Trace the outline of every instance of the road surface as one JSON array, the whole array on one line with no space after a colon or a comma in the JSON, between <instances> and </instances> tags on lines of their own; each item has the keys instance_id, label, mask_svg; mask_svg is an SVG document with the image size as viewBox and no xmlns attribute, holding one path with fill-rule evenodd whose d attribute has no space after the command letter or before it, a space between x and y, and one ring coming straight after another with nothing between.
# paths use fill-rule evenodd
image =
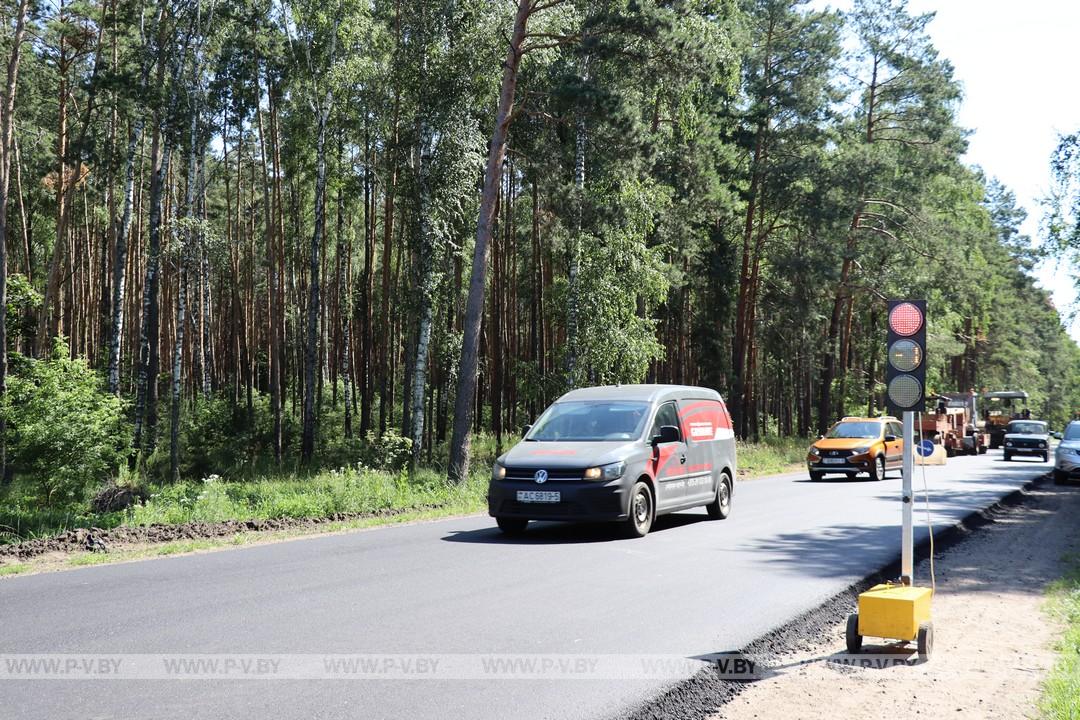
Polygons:
<instances>
[{"instance_id":1,"label":"road surface","mask_svg":"<svg viewBox=\"0 0 1080 720\"><path fill-rule=\"evenodd\" d=\"M30 670L36 679L0 679L0 716L7 718L226 718L596 718L617 717L676 681L677 677L594 678L587 664L528 679L487 665L484 678L461 672L484 655L577 658L693 657L736 649L898 558L901 484L896 471L883 482L808 482L801 473L739 483L731 519L711 522L699 511L661 518L644 540L621 540L610 527L533 523L524 539L506 540L487 517L473 516L217 552L0 580L0 675L12 657L56 653L81 661L120 657L127 665L179 654L226 658L234 655L312 663L325 656L393 654L392 679L248 679L81 679L78 669L63 675ZM1004 463L998 451L985 456L952 459L947 466L925 468L938 528L990 504L1050 468L1034 459ZM403 663L427 659L452 672L409 675ZM921 495L916 510L917 540L926 536Z\"/></svg>"}]
</instances>

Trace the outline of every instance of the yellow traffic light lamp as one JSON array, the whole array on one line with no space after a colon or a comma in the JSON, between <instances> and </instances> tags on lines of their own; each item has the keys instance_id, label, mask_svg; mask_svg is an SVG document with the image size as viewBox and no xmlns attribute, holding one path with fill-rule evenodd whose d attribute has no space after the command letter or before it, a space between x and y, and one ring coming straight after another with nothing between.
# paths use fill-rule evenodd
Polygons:
<instances>
[{"instance_id":1,"label":"yellow traffic light lamp","mask_svg":"<svg viewBox=\"0 0 1080 720\"><path fill-rule=\"evenodd\" d=\"M933 643L933 627L931 619L932 589L913 585L913 517L914 425L915 413L925 411L926 345L926 300L890 300L888 317L886 379L887 404L890 414L903 417L903 436L901 576L899 583L878 584L858 597L858 612L849 616L846 633L847 649L851 654L861 651L864 636L917 643L920 660L930 659Z\"/></svg>"}]
</instances>

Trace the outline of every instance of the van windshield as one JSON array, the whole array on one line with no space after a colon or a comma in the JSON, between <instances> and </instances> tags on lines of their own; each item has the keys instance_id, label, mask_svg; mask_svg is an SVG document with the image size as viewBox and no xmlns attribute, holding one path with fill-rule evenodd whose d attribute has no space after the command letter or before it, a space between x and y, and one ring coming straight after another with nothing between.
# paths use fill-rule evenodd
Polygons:
<instances>
[{"instance_id":1,"label":"van windshield","mask_svg":"<svg viewBox=\"0 0 1080 720\"><path fill-rule=\"evenodd\" d=\"M826 435L827 438L848 438L853 439L857 438L870 439L874 439L878 438L881 432L881 425L877 422L854 422L850 421L837 423Z\"/></svg>"},{"instance_id":2,"label":"van windshield","mask_svg":"<svg viewBox=\"0 0 1080 720\"><path fill-rule=\"evenodd\" d=\"M525 439L531 441L607 441L630 440L640 437L650 404L642 402L572 401L553 404L537 422Z\"/></svg>"}]
</instances>

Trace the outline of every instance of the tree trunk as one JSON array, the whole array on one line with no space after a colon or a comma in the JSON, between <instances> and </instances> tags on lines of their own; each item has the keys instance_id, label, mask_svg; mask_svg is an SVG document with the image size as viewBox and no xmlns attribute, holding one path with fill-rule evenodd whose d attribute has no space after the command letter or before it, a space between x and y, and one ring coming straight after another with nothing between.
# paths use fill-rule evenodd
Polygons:
<instances>
[{"instance_id":1,"label":"tree trunk","mask_svg":"<svg viewBox=\"0 0 1080 720\"><path fill-rule=\"evenodd\" d=\"M504 65L500 95L485 173L463 330L463 341L455 406L448 475L451 481L462 482L468 475L471 429L476 388L481 324L483 312L489 244L509 125L511 120L522 47L525 39L527 22L531 12L530 0L519 0L512 34Z\"/></svg>"},{"instance_id":2,"label":"tree trunk","mask_svg":"<svg viewBox=\"0 0 1080 720\"><path fill-rule=\"evenodd\" d=\"M365 118L365 170L364 175L365 223L362 334L360 372L362 386L360 410L360 436L365 439L371 425L371 409L374 381L372 370L373 342L373 293L375 242L375 194L373 190L371 169L374 158Z\"/></svg>"},{"instance_id":3,"label":"tree trunk","mask_svg":"<svg viewBox=\"0 0 1080 720\"><path fill-rule=\"evenodd\" d=\"M125 164L125 176L124 203L120 222L116 234L113 274L113 295L111 313L111 329L108 374L108 388L113 395L119 395L119 378L121 359L122 340L124 328L124 308L128 237L130 227L134 197L135 165L137 151L141 140L144 118L139 112L134 120L129 139Z\"/></svg>"},{"instance_id":4,"label":"tree trunk","mask_svg":"<svg viewBox=\"0 0 1080 720\"><path fill-rule=\"evenodd\" d=\"M279 292L274 231L273 206L269 178L266 140L265 136L261 108L256 113L261 157L264 227L267 261L268 313L269 352L268 357L268 380L274 428L272 441L275 463L280 465L281 457L281 389L278 381L280 357L278 349L278 327L277 309ZM273 108L273 97L269 102ZM266 90L270 93L269 82Z\"/></svg>"},{"instance_id":5,"label":"tree trunk","mask_svg":"<svg viewBox=\"0 0 1080 720\"><path fill-rule=\"evenodd\" d=\"M175 483L180 481L179 460L180 416L182 381L182 360L187 308L187 286L188 244L194 240L189 229L182 248L178 271L178 296L172 369L170 417L170 480Z\"/></svg>"},{"instance_id":6,"label":"tree trunk","mask_svg":"<svg viewBox=\"0 0 1080 720\"><path fill-rule=\"evenodd\" d=\"M389 148L385 151L389 168L389 180L384 192L384 228L382 261L382 296L380 326L381 335L380 352L380 379L379 432L380 436L386 432L388 417L393 411L393 400L391 394L393 368L391 354L392 328L390 306L393 301L390 296L391 286L391 270L393 243L395 197L397 181L397 162L396 153L397 131L397 101L395 105L392 138Z\"/></svg>"},{"instance_id":7,"label":"tree trunk","mask_svg":"<svg viewBox=\"0 0 1080 720\"><path fill-rule=\"evenodd\" d=\"M267 90L269 106L270 135L273 161L273 201L274 217L270 219L267 231L271 302L270 315L271 349L271 407L273 419L273 446L275 463L280 466L283 452L283 427L282 408L286 391L287 372L285 346L286 324L284 311L286 290L284 279L284 225L282 195L281 191L280 150L278 138L277 103L275 95L268 79Z\"/></svg>"},{"instance_id":8,"label":"tree trunk","mask_svg":"<svg viewBox=\"0 0 1080 720\"><path fill-rule=\"evenodd\" d=\"M325 150L328 119L333 98L332 93L328 91L317 113L316 162L316 181L314 203L314 226L310 249L310 258L306 338L304 367L303 429L302 433L301 458L303 463L309 464L313 458L316 429L316 372L319 362L319 339L321 251L325 226L325 200L327 175Z\"/></svg>"},{"instance_id":9,"label":"tree trunk","mask_svg":"<svg viewBox=\"0 0 1080 720\"><path fill-rule=\"evenodd\" d=\"M338 273L337 284L339 296L340 349L339 366L343 384L344 416L344 438L349 439L353 437L352 397L353 389L351 379L351 346L352 293L348 283L351 273L352 241L345 241L344 220L344 202L342 192L339 188L337 195L337 211Z\"/></svg>"},{"instance_id":10,"label":"tree trunk","mask_svg":"<svg viewBox=\"0 0 1080 720\"><path fill-rule=\"evenodd\" d=\"M425 119L420 125L419 168L419 233L417 253L418 269L419 318L415 359L413 363L411 437L413 442L410 469L414 473L419 465L424 436L426 382L432 325L432 306L436 280L435 265L435 241L430 217L431 209L430 166L434 152L434 132Z\"/></svg>"},{"instance_id":11,"label":"tree trunk","mask_svg":"<svg viewBox=\"0 0 1080 720\"><path fill-rule=\"evenodd\" d=\"M569 266L566 353L566 387L571 388L576 387L577 381L579 294L579 277L583 224L585 165L585 150L587 139L587 129L583 113L579 112L576 120L575 145L575 228L571 242Z\"/></svg>"},{"instance_id":12,"label":"tree trunk","mask_svg":"<svg viewBox=\"0 0 1080 720\"><path fill-rule=\"evenodd\" d=\"M7 216L9 197L11 162L13 151L15 101L19 66L29 0L21 0L16 12L15 27L7 69L7 74L0 119L0 402L6 392L7 364L7 237L8 233ZM8 484L12 475L6 456L6 429L4 417L0 414L0 484Z\"/></svg>"},{"instance_id":13,"label":"tree trunk","mask_svg":"<svg viewBox=\"0 0 1080 720\"><path fill-rule=\"evenodd\" d=\"M199 156L197 135L199 115L199 98L193 86L189 94L191 102L188 141L188 161L184 205L184 212L188 225L183 234L178 271L178 295L172 370L170 418L170 477L173 482L180 482L179 462L180 415L181 405L183 348L187 316L188 255L196 246L196 231L194 225L196 219L195 204L195 188ZM199 56L197 50L192 74L192 84L199 82Z\"/></svg>"},{"instance_id":14,"label":"tree trunk","mask_svg":"<svg viewBox=\"0 0 1080 720\"><path fill-rule=\"evenodd\" d=\"M140 333L139 368L136 395L135 426L130 463L132 468L141 449L147 458L156 447L156 436L158 388L160 319L159 313L160 258L163 217L163 205L167 185L172 147L172 135L166 131L167 119L173 115L177 101L177 83L184 61L182 57L173 57L169 80L169 98L163 113L157 118L151 156L156 166L151 171L149 221L149 243L143 287L142 322ZM159 57L159 83L163 81L166 55L163 49Z\"/></svg>"}]
</instances>

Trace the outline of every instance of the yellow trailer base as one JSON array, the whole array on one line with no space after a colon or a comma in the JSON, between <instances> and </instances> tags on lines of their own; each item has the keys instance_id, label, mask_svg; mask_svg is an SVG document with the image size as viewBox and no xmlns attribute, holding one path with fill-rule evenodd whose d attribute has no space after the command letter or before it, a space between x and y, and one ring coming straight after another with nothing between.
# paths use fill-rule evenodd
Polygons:
<instances>
[{"instance_id":1,"label":"yellow trailer base","mask_svg":"<svg viewBox=\"0 0 1080 720\"><path fill-rule=\"evenodd\" d=\"M933 629L931 621L931 588L886 584L875 586L858 596L858 612L848 617L847 642L849 652L855 653L861 650L863 636L905 641L917 641L920 658L928 659L932 647Z\"/></svg>"}]
</instances>

